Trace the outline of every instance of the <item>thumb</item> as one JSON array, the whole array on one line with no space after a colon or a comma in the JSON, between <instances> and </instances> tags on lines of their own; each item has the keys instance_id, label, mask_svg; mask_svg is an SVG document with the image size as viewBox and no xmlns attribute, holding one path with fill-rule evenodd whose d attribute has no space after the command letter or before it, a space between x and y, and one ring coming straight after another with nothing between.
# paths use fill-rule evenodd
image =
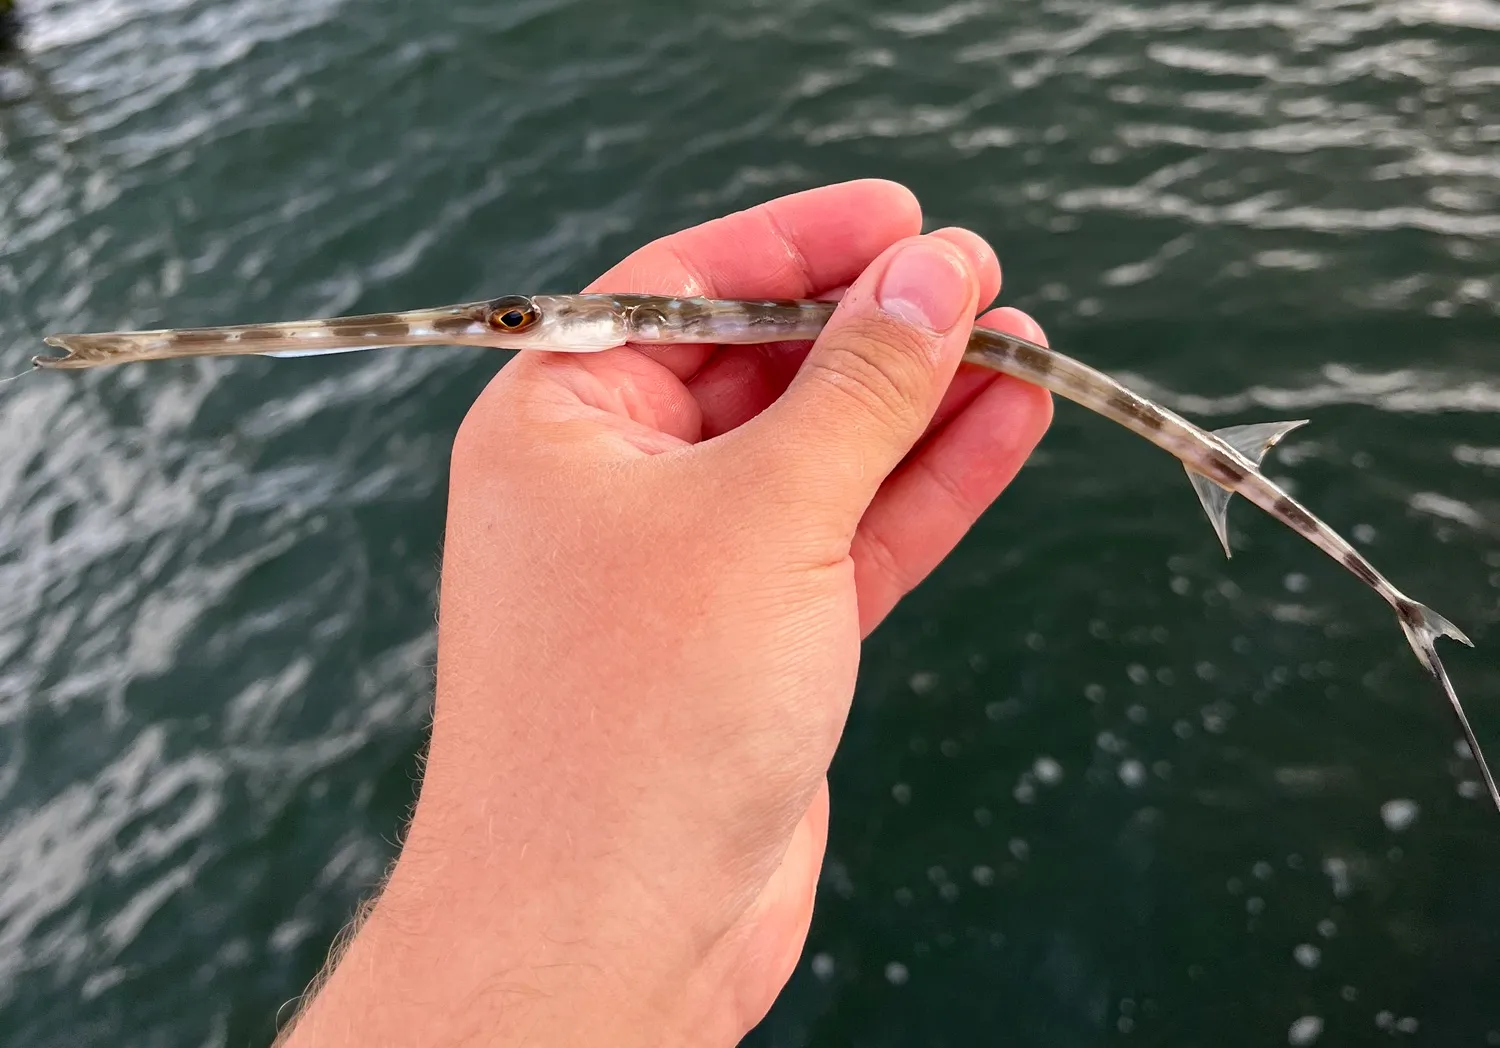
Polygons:
<instances>
[{"instance_id":1,"label":"thumb","mask_svg":"<svg viewBox=\"0 0 1500 1048\"><path fill-rule=\"evenodd\" d=\"M762 474L790 487L793 500L804 505L812 499L832 513L831 524L851 535L882 482L921 438L957 368L973 326L981 282L974 259L956 243L931 234L900 241L876 259L846 293L784 395L736 433L745 440L740 450Z\"/></svg>"}]
</instances>

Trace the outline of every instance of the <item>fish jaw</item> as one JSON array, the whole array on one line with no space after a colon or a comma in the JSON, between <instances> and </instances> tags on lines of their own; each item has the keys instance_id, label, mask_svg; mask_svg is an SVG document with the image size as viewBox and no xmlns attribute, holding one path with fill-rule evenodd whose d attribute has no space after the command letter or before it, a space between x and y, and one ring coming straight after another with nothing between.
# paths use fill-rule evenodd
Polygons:
<instances>
[{"instance_id":1,"label":"fish jaw","mask_svg":"<svg viewBox=\"0 0 1500 1048\"><path fill-rule=\"evenodd\" d=\"M232 355L306 356L408 346L459 345L501 349L535 349L571 352L596 352L625 344L626 328L620 315L602 303L588 303L588 309L562 305L563 298L539 296L534 300L541 309L538 322L523 331L505 331L492 324L493 300L399 313L372 314L331 319L249 325L49 335L43 341L64 351L65 356L35 356L33 365L44 369L79 369L141 361Z\"/></svg>"}]
</instances>

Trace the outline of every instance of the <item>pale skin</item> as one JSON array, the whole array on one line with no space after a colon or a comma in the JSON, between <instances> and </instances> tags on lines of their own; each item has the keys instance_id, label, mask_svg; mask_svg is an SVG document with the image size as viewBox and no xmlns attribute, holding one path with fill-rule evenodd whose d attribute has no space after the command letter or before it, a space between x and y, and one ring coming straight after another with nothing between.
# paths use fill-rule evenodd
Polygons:
<instances>
[{"instance_id":1,"label":"pale skin","mask_svg":"<svg viewBox=\"0 0 1500 1048\"><path fill-rule=\"evenodd\" d=\"M1017 472L1051 420L1049 396L1019 380L958 364L973 318L1000 290L996 254L974 233L951 229L920 236L921 212L911 193L892 183L865 180L789 196L650 243L605 274L588 290L746 298L816 297L846 289L836 315L814 346L625 348L592 355L521 353L473 405L454 444L441 591L435 722L419 801L390 879L284 1041L295 1048L588 1044L733 1046L763 1017L794 968L807 936L829 820L826 774L852 701L861 643L905 593L931 572ZM1042 342L1038 325L1014 308L987 312L980 323Z\"/></svg>"}]
</instances>

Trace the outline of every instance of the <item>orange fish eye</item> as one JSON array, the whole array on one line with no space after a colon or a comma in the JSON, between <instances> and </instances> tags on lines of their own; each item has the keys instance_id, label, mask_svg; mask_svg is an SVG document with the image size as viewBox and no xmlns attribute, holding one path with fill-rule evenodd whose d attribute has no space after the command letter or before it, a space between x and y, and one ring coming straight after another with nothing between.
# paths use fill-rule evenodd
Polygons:
<instances>
[{"instance_id":1,"label":"orange fish eye","mask_svg":"<svg viewBox=\"0 0 1500 1048\"><path fill-rule=\"evenodd\" d=\"M540 320L540 316L529 298L521 296L513 296L491 302L485 316L486 324L493 329L508 332L518 332L531 327Z\"/></svg>"}]
</instances>

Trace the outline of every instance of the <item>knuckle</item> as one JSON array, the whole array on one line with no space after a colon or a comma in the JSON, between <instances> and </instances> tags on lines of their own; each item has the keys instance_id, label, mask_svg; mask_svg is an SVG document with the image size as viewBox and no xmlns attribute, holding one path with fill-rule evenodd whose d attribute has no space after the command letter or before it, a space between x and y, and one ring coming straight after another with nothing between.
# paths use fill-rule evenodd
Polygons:
<instances>
[{"instance_id":1,"label":"knuckle","mask_svg":"<svg viewBox=\"0 0 1500 1048\"><path fill-rule=\"evenodd\" d=\"M940 468L927 458L919 456L912 460L911 467L916 470L938 496L944 499L966 520L976 519L987 504L980 501L967 491L954 473L949 470Z\"/></svg>"},{"instance_id":2,"label":"knuckle","mask_svg":"<svg viewBox=\"0 0 1500 1048\"><path fill-rule=\"evenodd\" d=\"M865 562L866 566L884 580L898 598L912 591L920 581L921 577L915 577L903 559L892 546L884 534L872 527L864 527L858 532L854 543L856 556Z\"/></svg>"},{"instance_id":3,"label":"knuckle","mask_svg":"<svg viewBox=\"0 0 1500 1048\"><path fill-rule=\"evenodd\" d=\"M928 395L930 380L930 358L918 333L899 330L887 325L866 322L854 324L839 333L825 346L807 358L811 376L851 399L867 414L903 431L920 422Z\"/></svg>"}]
</instances>

